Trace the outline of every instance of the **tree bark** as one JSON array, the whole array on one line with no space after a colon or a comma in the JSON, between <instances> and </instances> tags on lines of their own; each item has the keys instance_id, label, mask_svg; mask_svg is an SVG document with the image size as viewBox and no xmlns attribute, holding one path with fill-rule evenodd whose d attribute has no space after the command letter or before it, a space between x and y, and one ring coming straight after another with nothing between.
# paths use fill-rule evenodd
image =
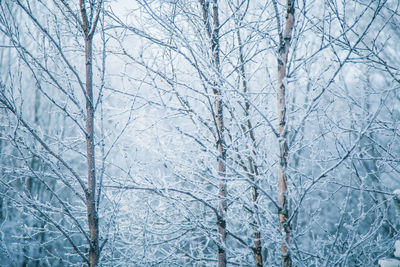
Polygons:
<instances>
[{"instance_id":1,"label":"tree bark","mask_svg":"<svg viewBox=\"0 0 400 267\"><path fill-rule=\"evenodd\" d=\"M290 234L291 230L290 225L287 221L289 214L287 180L287 157L288 153L287 136L286 105L286 96L287 72L286 74L288 57L294 23L294 0L287 0L286 13L286 19L284 32L280 34L280 42L278 64L278 81L277 100L279 128L279 142L280 152L278 176L279 186L279 203L280 207L279 214L280 228L284 239L282 242L282 267L288 267L292 266L292 261L288 247L290 243Z\"/></svg>"},{"instance_id":2,"label":"tree bark","mask_svg":"<svg viewBox=\"0 0 400 267\"><path fill-rule=\"evenodd\" d=\"M218 267L225 267L227 263L226 254L226 218L227 205L226 200L227 192L226 169L225 163L226 161L226 151L224 139L223 105L220 85L217 77L213 85L213 91L215 98L214 106L216 130L217 134L217 146L218 156L217 160L218 168L218 177L220 178L219 187L219 197L217 221L218 243ZM217 74L220 75L220 61L219 26L218 0L213 0L212 11L212 29L209 22L209 4L208 0L199 0L202 10L202 15L206 32L211 41L211 45L213 65Z\"/></svg>"},{"instance_id":3,"label":"tree bark","mask_svg":"<svg viewBox=\"0 0 400 267\"><path fill-rule=\"evenodd\" d=\"M257 166L253 158L255 155L255 144L256 142L253 127L251 121L249 117L250 104L248 99L245 99L245 105L244 109L245 115L247 119L247 126L243 122L242 127L244 132L248 132L252 144L252 148L251 150L253 155L249 155L247 159L249 166L249 172L248 176L250 180L254 183L256 182L256 178L259 175ZM256 185L252 185L252 195L254 212L253 213L253 230L254 246L253 251L257 267L262 267L263 265L262 249L261 238L261 234L259 230L259 226L255 216L258 210L257 202L259 194L258 190ZM242 79L243 92L245 95L248 91L247 80L245 70L245 62L243 54L242 40L241 39L240 31L238 28L237 34L239 49L240 70L240 74Z\"/></svg>"},{"instance_id":4,"label":"tree bark","mask_svg":"<svg viewBox=\"0 0 400 267\"><path fill-rule=\"evenodd\" d=\"M93 60L92 56L93 52L93 34L97 23L97 17L90 27L84 0L80 0L80 7L85 45L85 62L86 90L86 134L87 156L88 178L88 189L86 195L86 201L88 221L90 235L89 254L89 266L94 267L98 266L100 254L99 241L99 227L96 197L96 177L94 131L94 109L93 86Z\"/></svg>"},{"instance_id":5,"label":"tree bark","mask_svg":"<svg viewBox=\"0 0 400 267\"><path fill-rule=\"evenodd\" d=\"M89 258L90 266L93 267L98 265L99 255L99 238L98 217L96 205L96 184L95 161L94 131L94 118L93 95L92 52L92 39L88 37L85 41L86 73L86 94L87 92L86 109L87 113L86 126L87 161L88 169L88 192L86 197L87 203L88 222L89 226L91 243L89 250Z\"/></svg>"},{"instance_id":6,"label":"tree bark","mask_svg":"<svg viewBox=\"0 0 400 267\"><path fill-rule=\"evenodd\" d=\"M226 200L227 192L226 169L225 163L226 161L226 151L224 138L223 104L220 84L217 77L213 90L215 97L215 117L217 132L217 143L218 157L217 161L218 165L218 175L220 179L219 186L219 199L217 223L218 231L218 267L225 267L227 263L226 252L226 219L227 205ZM220 74L220 61L219 26L218 0L213 0L212 12L213 26L211 38L211 45L213 56L213 63L217 73Z\"/></svg>"}]
</instances>

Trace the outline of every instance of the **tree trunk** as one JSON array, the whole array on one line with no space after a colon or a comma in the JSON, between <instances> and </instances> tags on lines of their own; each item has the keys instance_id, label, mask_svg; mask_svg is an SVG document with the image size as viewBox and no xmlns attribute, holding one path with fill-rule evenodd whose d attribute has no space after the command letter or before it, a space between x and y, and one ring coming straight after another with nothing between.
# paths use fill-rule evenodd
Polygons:
<instances>
[{"instance_id":1,"label":"tree trunk","mask_svg":"<svg viewBox=\"0 0 400 267\"><path fill-rule=\"evenodd\" d=\"M86 109L87 113L86 126L87 161L88 167L88 192L86 197L87 201L87 205L88 221L90 233L90 240L91 242L89 250L89 258L90 266L93 267L98 265L99 255L99 239L98 218L96 206L96 184L95 161L94 131L94 118L93 95L93 84L92 77L93 79L92 68L92 38L87 38L85 41L86 73L86 92L87 96L86 103Z\"/></svg>"},{"instance_id":2,"label":"tree trunk","mask_svg":"<svg viewBox=\"0 0 400 267\"><path fill-rule=\"evenodd\" d=\"M97 15L92 25L89 24L84 0L80 0L80 7L85 43L85 57L86 93L86 134L87 156L88 178L88 186L86 194L86 201L88 221L90 235L89 254L89 266L94 267L98 266L100 254L99 243L99 228L96 198L95 148L94 131L94 109L93 86L93 60L92 56L93 44L93 36L98 17Z\"/></svg>"},{"instance_id":3,"label":"tree trunk","mask_svg":"<svg viewBox=\"0 0 400 267\"><path fill-rule=\"evenodd\" d=\"M253 228L254 246L253 251L257 267L263 267L262 249L261 238L261 234L259 230L259 226L255 216L258 210L257 202L259 193L256 184L255 186L256 178L258 175L258 169L253 158L255 155L255 144L256 142L253 127L251 121L249 117L250 104L248 99L245 99L245 105L244 109L245 115L247 119L247 125L243 124L242 127L244 132L248 132L252 144L252 148L251 150L253 155L248 155L249 173L248 178L253 182L252 190L253 208L254 206L253 219ZM245 95L248 91L248 88L246 75L245 70L245 62L243 54L242 40L241 39L240 31L238 28L237 34L239 49L240 68L240 72L242 80L243 92Z\"/></svg>"},{"instance_id":4,"label":"tree trunk","mask_svg":"<svg viewBox=\"0 0 400 267\"><path fill-rule=\"evenodd\" d=\"M220 85L217 78L214 83L214 87L213 89L215 97L215 118L217 130L217 140L218 160L217 158L218 166L218 175L220 179L219 186L219 199L217 224L218 230L218 267L225 267L227 263L226 254L226 217L227 205L226 201L227 191L226 170L225 162L226 160L226 151L224 138L223 104ZM213 55L214 67L219 75L220 73L220 58L219 51L220 47L219 42L219 27L218 0L214 0L212 10L213 28L211 38L212 43L211 46Z\"/></svg>"},{"instance_id":5,"label":"tree trunk","mask_svg":"<svg viewBox=\"0 0 400 267\"><path fill-rule=\"evenodd\" d=\"M290 224L287 222L289 214L288 201L287 178L287 157L288 153L287 136L286 105L286 93L287 75L286 71L287 67L288 56L294 23L294 0L287 0L286 21L283 36L280 33L280 42L278 64L278 83L277 100L279 128L279 142L280 152L278 176L279 184L279 201L280 207L279 214L280 228L284 239L282 242L282 267L288 267L292 266L292 261L288 247L290 243L290 230L291 232Z\"/></svg>"}]
</instances>

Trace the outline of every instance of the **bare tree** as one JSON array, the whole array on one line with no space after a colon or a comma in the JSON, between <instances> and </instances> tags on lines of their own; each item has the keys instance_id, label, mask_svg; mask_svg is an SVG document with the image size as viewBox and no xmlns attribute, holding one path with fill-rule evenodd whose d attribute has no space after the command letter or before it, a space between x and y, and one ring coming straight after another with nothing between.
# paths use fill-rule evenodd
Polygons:
<instances>
[{"instance_id":1,"label":"bare tree","mask_svg":"<svg viewBox=\"0 0 400 267\"><path fill-rule=\"evenodd\" d=\"M220 80L215 80L213 86L213 90L215 97L214 111L217 136L217 149L219 154L217 159L218 167L218 174L221 180L219 183L219 200L217 220L218 234L218 266L222 267L226 266L227 259L226 258L226 223L227 201L226 199L227 195L227 182L225 178L226 173L226 168L225 164L226 160L226 145L224 141L224 121L221 82ZM200 0L205 27L211 42L211 49L213 56L213 66L218 76L219 76L221 71L220 60L220 43L219 31L220 25L219 21L218 0L214 0L212 3L212 28L210 29L208 24L209 18L209 3L207 3L203 0Z\"/></svg>"},{"instance_id":2,"label":"bare tree","mask_svg":"<svg viewBox=\"0 0 400 267\"><path fill-rule=\"evenodd\" d=\"M71 164L71 160L61 152L44 136L40 133L37 121L38 100L36 100L35 109L34 124L30 123L23 110L23 102L18 103L15 98L13 85L2 85L0 102L16 120L16 130L26 132L42 149L45 154L37 154L34 150L30 149L28 143L20 142L16 135L13 141L23 157L26 149L33 154L30 170L32 176L28 180L28 188L32 188L32 179L36 179L41 184L50 192L51 198L57 199L58 208L46 209L40 201L34 200L35 196L32 192L28 195L16 192L20 199L21 203L28 203L33 214L59 231L69 243L82 260L90 266L98 266L100 257L98 208L100 198L99 183L96 179L95 134L95 111L100 99L94 99L93 58L93 40L103 5L103 1L82 1L73 8L68 1L41 2L33 6L29 1L25 3L21 1L2 3L1 8L4 15L11 10L18 7L22 16L29 19L26 30L33 29L48 45L54 51L60 62L52 61L47 54L46 49L41 56L27 44L19 38L16 17L10 22L2 20L2 31L16 52L38 88L36 98L40 92L52 106L73 124L84 137L86 145L86 154L79 154L86 159L87 179ZM39 172L33 163L37 158L41 159L43 165L48 164L51 172L58 177L65 187L83 201L86 207L87 217L88 235L79 217L79 213L74 212L73 204L63 197L56 188L47 183L45 178L46 174ZM67 51L62 47L68 45L61 42L63 35L61 27L68 24L75 27L82 37L82 42L85 48L83 68L76 67ZM40 16L40 8L50 12L61 14L63 21L59 24L58 32L49 30ZM88 255L68 228L56 218L62 214L66 214L81 234L83 239L87 241ZM84 112L79 99L76 95L75 88L80 88L86 105L86 112ZM68 79L60 79L57 67L62 68ZM82 127L79 116L84 120L86 127ZM82 191L78 192L74 184L78 184ZM63 174L60 168L64 170L70 174ZM74 109L66 103L73 103ZM26 89L21 89L21 96L25 97L22 93ZM79 69L84 69L82 76ZM71 84L70 76L75 84ZM63 96L57 97L57 92Z\"/></svg>"},{"instance_id":3,"label":"bare tree","mask_svg":"<svg viewBox=\"0 0 400 267\"><path fill-rule=\"evenodd\" d=\"M93 267L98 265L100 256L99 233L99 227L98 208L96 186L97 188L96 175L95 152L94 125L94 120L95 100L93 96L93 38L98 21L102 5L102 1L93 2L88 4L97 6L91 11L90 20L89 19L85 0L80 0L80 10L82 22L82 29L84 34L85 50L85 63L86 67L85 72L86 84L85 82L86 90L86 134L87 158L88 180L88 185L85 191L87 206L88 221L90 234L89 253L89 266Z\"/></svg>"},{"instance_id":4,"label":"bare tree","mask_svg":"<svg viewBox=\"0 0 400 267\"><path fill-rule=\"evenodd\" d=\"M284 28L281 29L280 22L280 16L277 10L277 4L274 0L274 4L277 20L279 38L278 79L277 99L279 131L279 140L280 152L278 176L279 182L279 205L280 203L279 218L281 231L285 238L282 244L282 267L290 267L292 263L288 247L290 238L290 225L288 221L289 215L287 180L287 159L288 155L287 124L286 120L287 114L286 92L287 74L288 55L290 50L290 46L292 38L292 34L295 23L295 19L294 15L295 11L295 0L287 0L286 5L286 19Z\"/></svg>"}]
</instances>

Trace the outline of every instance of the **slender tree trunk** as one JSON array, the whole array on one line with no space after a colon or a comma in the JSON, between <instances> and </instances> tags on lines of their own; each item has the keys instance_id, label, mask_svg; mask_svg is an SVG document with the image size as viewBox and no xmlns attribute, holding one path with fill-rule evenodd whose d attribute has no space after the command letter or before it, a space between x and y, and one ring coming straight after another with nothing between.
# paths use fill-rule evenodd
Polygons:
<instances>
[{"instance_id":1,"label":"slender tree trunk","mask_svg":"<svg viewBox=\"0 0 400 267\"><path fill-rule=\"evenodd\" d=\"M86 90L86 135L87 155L88 177L88 189L86 193L86 201L88 221L90 235L89 254L89 266L94 267L98 266L100 254L99 241L99 228L96 198L96 175L95 168L96 170L95 162L94 117L93 79L93 60L92 56L93 44L93 36L98 17L97 15L92 25L90 26L87 14L84 0L80 0L80 5L84 36L85 46L85 60Z\"/></svg>"},{"instance_id":2,"label":"slender tree trunk","mask_svg":"<svg viewBox=\"0 0 400 267\"><path fill-rule=\"evenodd\" d=\"M215 97L215 118L217 129L217 139L218 160L217 158L218 166L218 175L220 179L219 186L219 202L218 211L219 215L217 219L218 235L218 241L219 245L218 250L218 267L225 267L227 262L226 255L226 217L227 205L226 200L227 192L226 169L225 163L226 159L226 151L224 138L223 104L220 85L216 80L213 89ZM214 66L218 74L220 74L220 58L219 51L220 53L219 36L219 27L218 0L213 0L212 12L213 28L211 38L212 44L211 44L213 56Z\"/></svg>"},{"instance_id":3,"label":"slender tree trunk","mask_svg":"<svg viewBox=\"0 0 400 267\"><path fill-rule=\"evenodd\" d=\"M215 119L217 134L217 143L218 157L217 161L218 167L218 175L220 179L219 186L219 198L217 222L218 242L218 267L225 267L227 263L226 254L226 219L227 205L226 200L227 192L226 169L225 163L226 161L226 151L224 139L223 105L220 84L217 78L214 82L213 87L213 91L215 98L214 106L215 114ZM199 0L202 10L202 15L206 32L211 41L211 46L213 58L213 66L218 74L220 74L220 61L219 28L218 0L213 0L212 11L212 29L209 22L209 0Z\"/></svg>"},{"instance_id":4,"label":"slender tree trunk","mask_svg":"<svg viewBox=\"0 0 400 267\"><path fill-rule=\"evenodd\" d=\"M86 134L87 153L88 175L88 181L87 206L88 220L91 242L89 250L89 258L90 266L93 267L98 265L99 255L99 239L98 218L96 206L96 184L95 161L94 131L94 118L93 95L93 84L92 77L93 79L92 66L92 38L87 38L85 41L86 73L86 92L87 96L86 105L87 116L86 123Z\"/></svg>"},{"instance_id":5,"label":"slender tree trunk","mask_svg":"<svg viewBox=\"0 0 400 267\"><path fill-rule=\"evenodd\" d=\"M262 251L261 236L258 223L255 216L258 210L257 202L259 194L258 190L256 185L252 185L252 195L254 211L253 216L253 226L254 246L253 251L257 267L262 267L263 265ZM244 132L248 132L252 145L252 153L255 157L255 137L253 127L249 115L250 105L249 101L245 98L245 106L244 110L247 121L247 126L243 124L242 127L244 130ZM243 91L245 95L248 91L248 88L246 75L245 71L243 51L242 42L240 32L238 28L237 35L239 48L240 70L242 81ZM257 165L256 165L252 156L248 156L249 172L249 178L254 184L256 181L256 177L259 175Z\"/></svg>"},{"instance_id":6,"label":"slender tree trunk","mask_svg":"<svg viewBox=\"0 0 400 267\"><path fill-rule=\"evenodd\" d=\"M218 209L219 217L217 218L218 234L219 247L218 248L218 267L225 267L227 262L226 257L226 218L227 205L226 201L227 191L227 184L225 176L226 169L225 164L226 157L226 153L224 145L223 132L223 115L222 102L220 98L220 93L216 95L217 99L215 103L215 109L217 110L217 114L216 118L218 129L218 137L217 146L219 155L218 162L218 174L220 179L219 188L219 204Z\"/></svg>"},{"instance_id":7,"label":"slender tree trunk","mask_svg":"<svg viewBox=\"0 0 400 267\"><path fill-rule=\"evenodd\" d=\"M288 200L287 177L286 171L287 169L287 157L288 153L287 136L286 105L286 81L287 75L286 71L287 67L288 56L294 23L294 0L287 0L286 21L283 36L280 34L280 42L278 64L278 89L277 93L279 129L280 138L279 139L280 154L278 175L279 185L279 202L280 206L279 217L281 231L285 238L282 244L282 267L288 267L292 266L292 261L288 247L290 243L290 234L291 230L290 225L287 221L289 214Z\"/></svg>"}]
</instances>

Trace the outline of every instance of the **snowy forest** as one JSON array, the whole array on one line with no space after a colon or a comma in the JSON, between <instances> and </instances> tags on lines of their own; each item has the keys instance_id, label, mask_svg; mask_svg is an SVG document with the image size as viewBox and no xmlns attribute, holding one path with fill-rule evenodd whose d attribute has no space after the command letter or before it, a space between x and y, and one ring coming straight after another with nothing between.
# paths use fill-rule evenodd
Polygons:
<instances>
[{"instance_id":1,"label":"snowy forest","mask_svg":"<svg viewBox=\"0 0 400 267\"><path fill-rule=\"evenodd\" d=\"M284 267L379 266L400 267L400 0L0 0L0 266L7 266L280 266Z\"/></svg>"}]
</instances>

